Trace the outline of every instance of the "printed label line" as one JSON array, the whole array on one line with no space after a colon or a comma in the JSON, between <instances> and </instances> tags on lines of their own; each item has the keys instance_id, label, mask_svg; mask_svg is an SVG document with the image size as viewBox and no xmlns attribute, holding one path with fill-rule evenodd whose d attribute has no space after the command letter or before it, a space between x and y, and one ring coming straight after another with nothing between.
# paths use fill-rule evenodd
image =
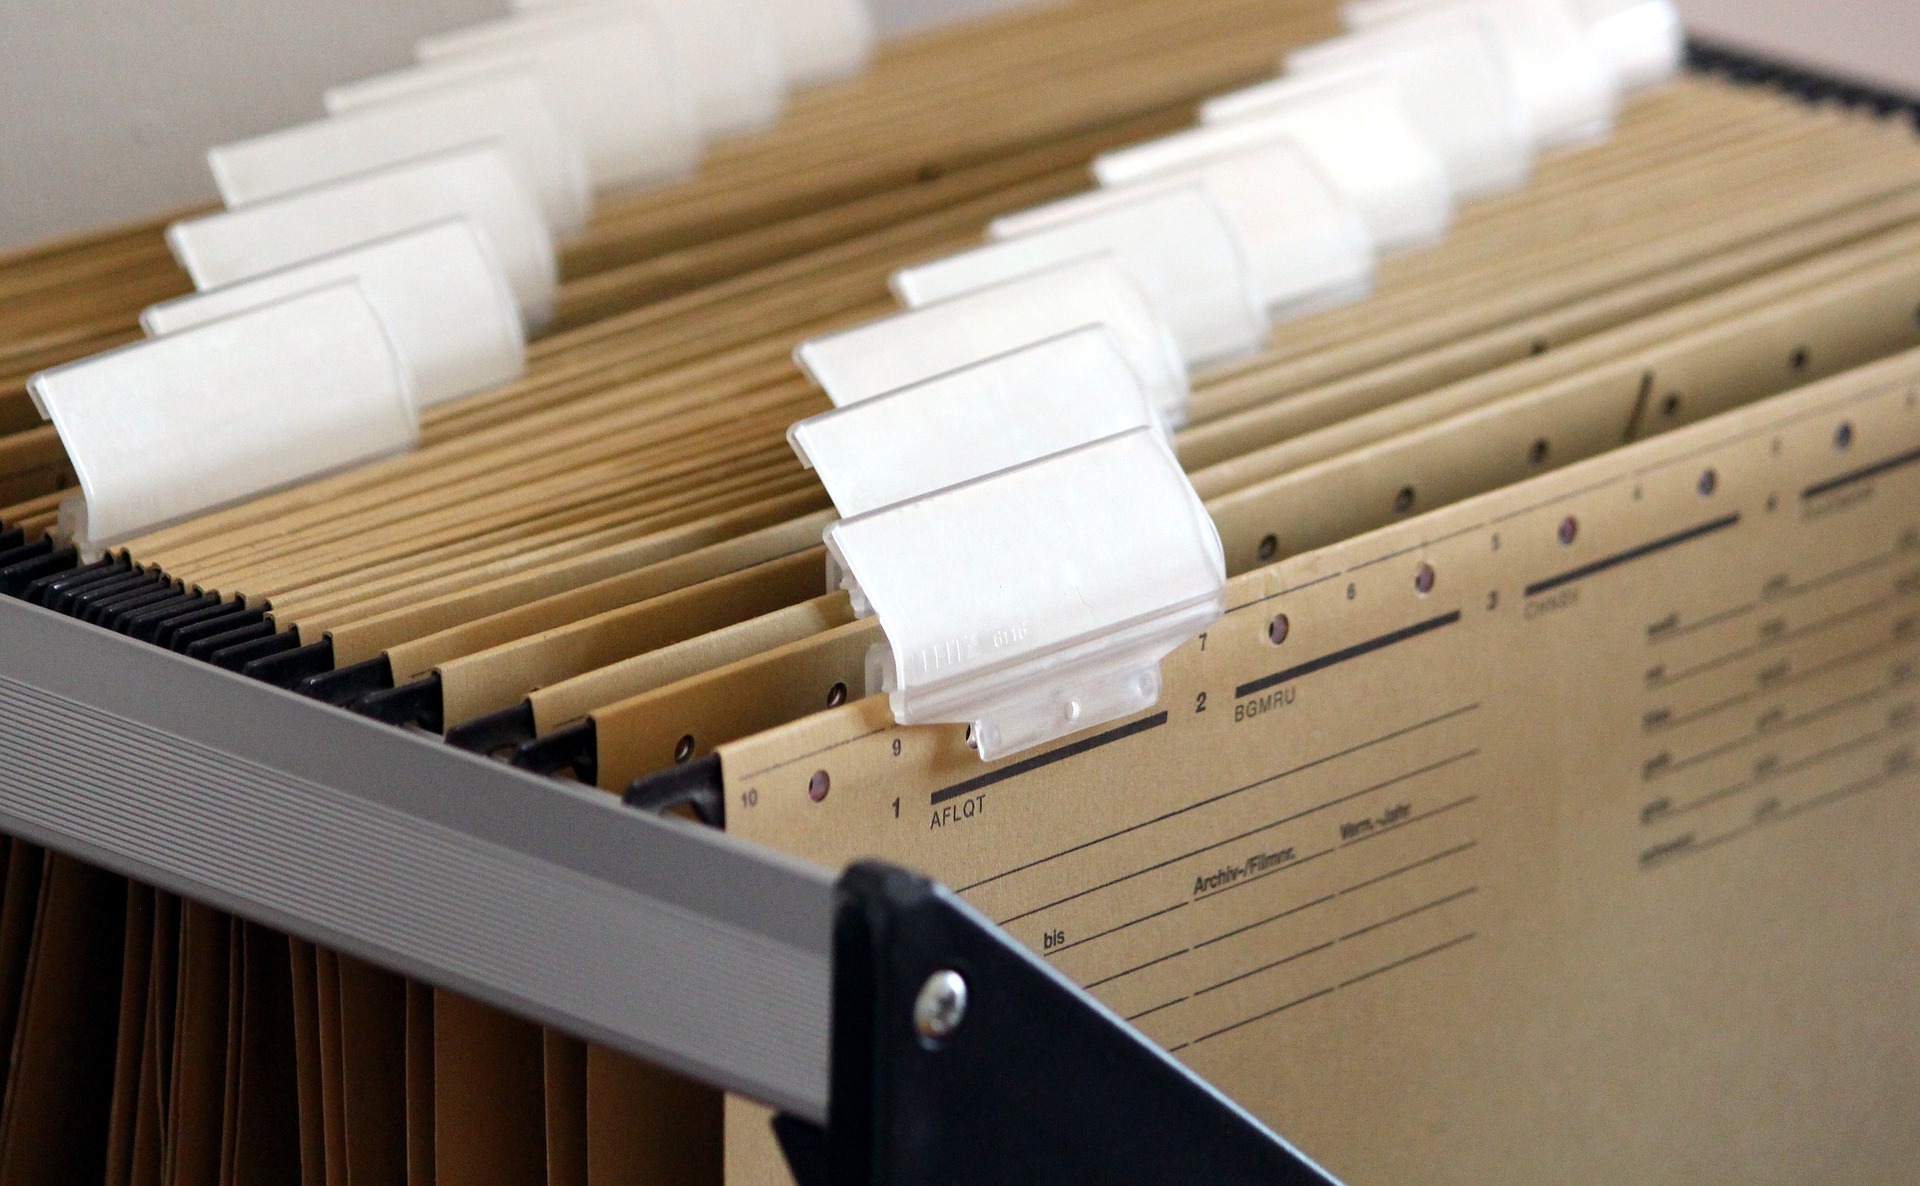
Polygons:
<instances>
[{"instance_id":1,"label":"printed label line","mask_svg":"<svg viewBox=\"0 0 1920 1186\"><path fill-rule=\"evenodd\" d=\"M1182 901L1172 906L1157 910L1045 952L1046 958L1052 958L1078 947L1185 908L1190 905L1191 901Z\"/></svg>"},{"instance_id":2,"label":"printed label line","mask_svg":"<svg viewBox=\"0 0 1920 1186\"><path fill-rule=\"evenodd\" d=\"M1152 818L1065 848L961 887L956 892L964 894L984 886L1176 818L1389 742L1399 739L1477 711L1481 705L1474 703L1441 714L1296 766L1278 773L1166 812Z\"/></svg>"},{"instance_id":3,"label":"printed label line","mask_svg":"<svg viewBox=\"0 0 1920 1186\"><path fill-rule=\"evenodd\" d=\"M1900 594L1881 597L1768 639L1732 651L1675 674L1651 677L1645 682L1650 690L1664 689L1773 649L1814 636L1825 631L1891 607L1911 594Z\"/></svg>"},{"instance_id":4,"label":"printed label line","mask_svg":"<svg viewBox=\"0 0 1920 1186\"><path fill-rule=\"evenodd\" d=\"M937 806L1012 779L1164 726L1169 722L1169 714L1163 711L1154 715L1016 763L1007 767L934 792L931 796L931 805Z\"/></svg>"},{"instance_id":5,"label":"printed label line","mask_svg":"<svg viewBox=\"0 0 1920 1186\"><path fill-rule=\"evenodd\" d=\"M1233 698L1241 699L1392 647L1460 622L1462 615L1456 610L1357 644L1237 687Z\"/></svg>"},{"instance_id":6,"label":"printed label line","mask_svg":"<svg viewBox=\"0 0 1920 1186\"><path fill-rule=\"evenodd\" d=\"M1839 743L1779 768L1762 779L1747 779L1701 796L1644 820L1649 826L1702 809L1724 800L1812 769L1842 755L1879 742L1893 740L1914 731L1915 724L1902 727L1883 729Z\"/></svg>"},{"instance_id":7,"label":"printed label line","mask_svg":"<svg viewBox=\"0 0 1920 1186\"><path fill-rule=\"evenodd\" d=\"M1687 843L1679 845L1664 845L1641 855L1640 866L1643 872L1675 863L1684 858L1703 854L1738 839L1894 783L1920 770L1920 765L1906 764L1859 780L1800 803L1784 806L1760 821L1749 823L1701 841L1685 838Z\"/></svg>"},{"instance_id":8,"label":"printed label line","mask_svg":"<svg viewBox=\"0 0 1920 1186\"><path fill-rule=\"evenodd\" d=\"M1701 764L1728 756L1762 741L1783 737L1805 726L1839 713L1871 703L1897 690L1901 685L1886 683L1828 704L1712 747L1682 759L1678 759L1652 769L1645 781L1651 783L1662 781Z\"/></svg>"},{"instance_id":9,"label":"printed label line","mask_svg":"<svg viewBox=\"0 0 1920 1186\"><path fill-rule=\"evenodd\" d=\"M1290 1010L1387 973L1395 971L1458 947L1477 938L1477 933L1469 932L1451 940L1371 970L1331 986L1319 990L1208 1033L1172 1049L1175 1051L1207 1042Z\"/></svg>"},{"instance_id":10,"label":"printed label line","mask_svg":"<svg viewBox=\"0 0 1920 1186\"><path fill-rule=\"evenodd\" d=\"M1581 581L1633 562L1710 536L1737 526L1742 519L1737 512L1609 556L1527 586L1524 597L1533 598L1567 585Z\"/></svg>"},{"instance_id":11,"label":"printed label line","mask_svg":"<svg viewBox=\"0 0 1920 1186\"><path fill-rule=\"evenodd\" d=\"M1378 829L1344 842L1340 847L1347 848L1397 832L1414 824L1424 822L1475 803L1479 800L1479 795L1475 794L1387 826Z\"/></svg>"},{"instance_id":12,"label":"printed label line","mask_svg":"<svg viewBox=\"0 0 1920 1186\"><path fill-rule=\"evenodd\" d=\"M1802 493L1802 501L1809 501L1836 490L1871 480L1920 461L1920 449L1915 449L1805 488Z\"/></svg>"},{"instance_id":13,"label":"printed label line","mask_svg":"<svg viewBox=\"0 0 1920 1186\"><path fill-rule=\"evenodd\" d=\"M1238 843L1348 802L1422 776L1477 754L1474 750L1403 773L1383 781L1260 825L1237 834L1127 872L1094 886L1083 889L999 921L1003 927L1040 913L1229 845ZM1303 862L1294 860L1282 868L1292 868Z\"/></svg>"}]
</instances>

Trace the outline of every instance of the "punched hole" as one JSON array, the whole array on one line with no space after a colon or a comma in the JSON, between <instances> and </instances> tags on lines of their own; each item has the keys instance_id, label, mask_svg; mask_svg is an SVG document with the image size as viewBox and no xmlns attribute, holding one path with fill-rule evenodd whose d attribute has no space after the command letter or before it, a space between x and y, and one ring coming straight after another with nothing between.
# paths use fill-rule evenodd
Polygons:
<instances>
[{"instance_id":1,"label":"punched hole","mask_svg":"<svg viewBox=\"0 0 1920 1186\"><path fill-rule=\"evenodd\" d=\"M816 803L823 802L828 796L831 786L830 777L826 771L820 770L813 773L809 782L808 791L810 799Z\"/></svg>"},{"instance_id":2,"label":"punched hole","mask_svg":"<svg viewBox=\"0 0 1920 1186\"><path fill-rule=\"evenodd\" d=\"M1277 536L1269 534L1262 539L1258 546L1258 556L1261 561L1271 561L1277 554L1279 543Z\"/></svg>"},{"instance_id":3,"label":"punched hole","mask_svg":"<svg viewBox=\"0 0 1920 1186\"><path fill-rule=\"evenodd\" d=\"M848 694L847 685L843 682L838 682L830 689L827 699L828 708L836 708L845 704Z\"/></svg>"},{"instance_id":4,"label":"punched hole","mask_svg":"<svg viewBox=\"0 0 1920 1186\"><path fill-rule=\"evenodd\" d=\"M1407 486L1400 489L1395 496L1394 503L1394 509L1397 514L1407 514L1413 507L1416 500L1416 490L1411 486Z\"/></svg>"},{"instance_id":5,"label":"punched hole","mask_svg":"<svg viewBox=\"0 0 1920 1186\"><path fill-rule=\"evenodd\" d=\"M1661 406L1662 417L1673 418L1678 414L1681 404L1681 397L1677 394L1669 394L1664 399Z\"/></svg>"},{"instance_id":6,"label":"punched hole","mask_svg":"<svg viewBox=\"0 0 1920 1186\"><path fill-rule=\"evenodd\" d=\"M1530 349L1532 355L1537 356L1545 354L1549 348L1549 343L1544 339L1535 339L1531 344Z\"/></svg>"},{"instance_id":7,"label":"punched hole","mask_svg":"<svg viewBox=\"0 0 1920 1186\"><path fill-rule=\"evenodd\" d=\"M1855 430L1851 422L1843 422L1835 429L1834 443L1837 450L1844 451L1850 448L1854 440Z\"/></svg>"},{"instance_id":8,"label":"punched hole","mask_svg":"<svg viewBox=\"0 0 1920 1186\"><path fill-rule=\"evenodd\" d=\"M1563 519L1558 528L1557 535L1559 541L1562 546L1570 546L1578 539L1579 527L1577 518L1571 515Z\"/></svg>"},{"instance_id":9,"label":"punched hole","mask_svg":"<svg viewBox=\"0 0 1920 1186\"><path fill-rule=\"evenodd\" d=\"M1806 371L1810 361L1810 354L1808 348L1804 346L1799 346L1791 354L1789 360L1791 369L1796 372Z\"/></svg>"},{"instance_id":10,"label":"punched hole","mask_svg":"<svg viewBox=\"0 0 1920 1186\"><path fill-rule=\"evenodd\" d=\"M1701 496L1710 497L1716 492L1718 484L1717 470L1707 469L1701 474L1698 484L1698 489Z\"/></svg>"},{"instance_id":11,"label":"punched hole","mask_svg":"<svg viewBox=\"0 0 1920 1186\"><path fill-rule=\"evenodd\" d=\"M1283 613L1274 617L1267 628L1267 636L1271 645L1278 646L1285 642L1290 632L1290 622L1288 616Z\"/></svg>"},{"instance_id":12,"label":"punched hole","mask_svg":"<svg viewBox=\"0 0 1920 1186\"><path fill-rule=\"evenodd\" d=\"M675 763L682 764L689 762L693 755L696 747L695 738L691 735L685 735L677 742L675 750Z\"/></svg>"},{"instance_id":13,"label":"punched hole","mask_svg":"<svg viewBox=\"0 0 1920 1186\"><path fill-rule=\"evenodd\" d=\"M1431 593L1437 584L1437 573L1430 563L1422 563L1416 571L1415 580L1415 588L1420 595L1425 596Z\"/></svg>"},{"instance_id":14,"label":"punched hole","mask_svg":"<svg viewBox=\"0 0 1920 1186\"><path fill-rule=\"evenodd\" d=\"M1529 459L1531 464L1536 467L1545 463L1550 455L1550 442L1543 438L1535 441L1532 445L1529 452Z\"/></svg>"}]
</instances>

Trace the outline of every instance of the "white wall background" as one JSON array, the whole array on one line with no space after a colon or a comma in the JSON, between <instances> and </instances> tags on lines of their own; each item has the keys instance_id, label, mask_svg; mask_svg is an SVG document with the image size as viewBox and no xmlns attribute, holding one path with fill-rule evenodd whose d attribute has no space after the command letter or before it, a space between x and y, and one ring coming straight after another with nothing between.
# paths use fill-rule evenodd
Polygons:
<instances>
[{"instance_id":1,"label":"white wall background","mask_svg":"<svg viewBox=\"0 0 1920 1186\"><path fill-rule=\"evenodd\" d=\"M418 35L499 15L507 0L0 0L0 249L196 204L214 197L201 157L208 146L320 116L318 96L327 86L405 64ZM1701 31L1920 91L1920 0L1680 0ZM1021 0L876 0L884 29L896 30Z\"/></svg>"}]
</instances>

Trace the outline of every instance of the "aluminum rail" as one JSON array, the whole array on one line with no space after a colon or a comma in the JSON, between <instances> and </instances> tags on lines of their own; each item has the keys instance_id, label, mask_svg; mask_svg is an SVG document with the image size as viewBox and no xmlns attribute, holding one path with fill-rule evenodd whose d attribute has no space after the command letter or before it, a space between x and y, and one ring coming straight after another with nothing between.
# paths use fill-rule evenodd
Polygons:
<instances>
[{"instance_id":1,"label":"aluminum rail","mask_svg":"<svg viewBox=\"0 0 1920 1186\"><path fill-rule=\"evenodd\" d=\"M698 827L625 809L613 797L540 779L18 601L0 597L0 829L135 878L493 1004L822 1123L827 1114L833 881L830 874Z\"/></svg>"}]
</instances>

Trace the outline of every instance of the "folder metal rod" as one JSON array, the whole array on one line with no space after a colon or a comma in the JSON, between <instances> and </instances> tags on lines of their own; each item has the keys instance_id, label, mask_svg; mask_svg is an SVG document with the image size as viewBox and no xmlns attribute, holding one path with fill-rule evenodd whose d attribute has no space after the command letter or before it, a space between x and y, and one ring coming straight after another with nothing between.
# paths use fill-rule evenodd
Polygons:
<instances>
[{"instance_id":1,"label":"folder metal rod","mask_svg":"<svg viewBox=\"0 0 1920 1186\"><path fill-rule=\"evenodd\" d=\"M0 600L0 829L160 887L471 996L781 1108L780 1135L795 1173L809 1186L1018 1181L1037 1165L1055 1180L1183 1181L1191 1166L1211 1165L1230 1180L1328 1186L1325 1172L949 893L903 870L858 866L839 880L791 859L468 754L2 596ZM936 1039L926 1015L929 990L957 980L959 995ZM982 1017L964 1026L968 988L956 968L973 978Z\"/></svg>"},{"instance_id":2,"label":"folder metal rod","mask_svg":"<svg viewBox=\"0 0 1920 1186\"><path fill-rule=\"evenodd\" d=\"M827 1114L834 885L830 874L699 827L630 810L613 797L547 781L8 598L0 604L0 829L158 886L466 994L821 1122Z\"/></svg>"}]
</instances>

